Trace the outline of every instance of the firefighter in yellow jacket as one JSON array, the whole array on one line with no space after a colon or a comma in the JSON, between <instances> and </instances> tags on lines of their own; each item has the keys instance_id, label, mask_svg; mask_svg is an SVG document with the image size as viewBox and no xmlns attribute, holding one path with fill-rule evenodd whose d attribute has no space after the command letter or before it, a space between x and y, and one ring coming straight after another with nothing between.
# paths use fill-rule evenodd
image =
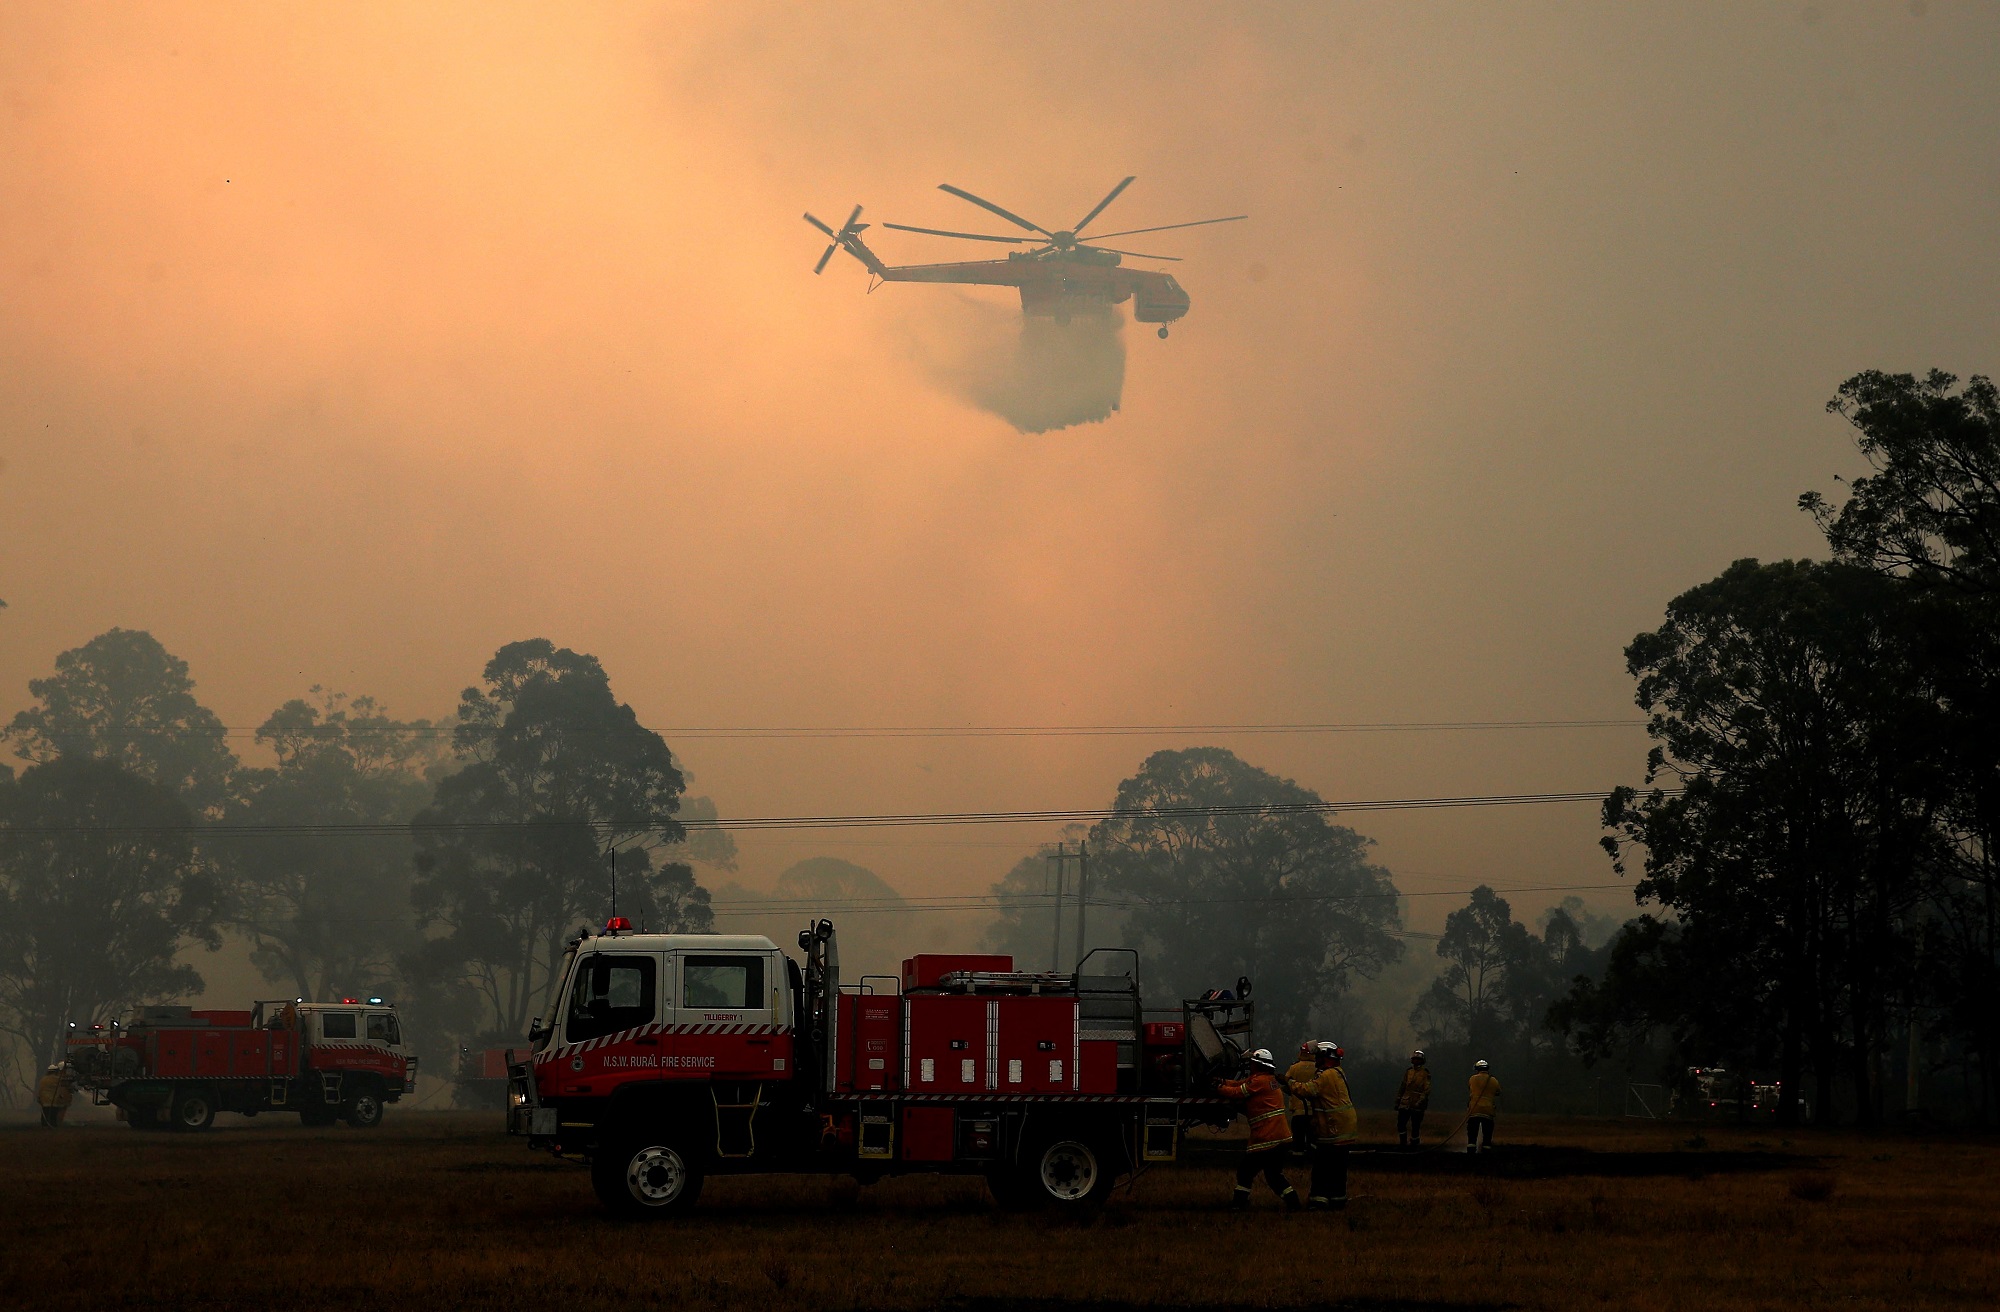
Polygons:
<instances>
[{"instance_id":1,"label":"firefighter in yellow jacket","mask_svg":"<svg viewBox=\"0 0 2000 1312\"><path fill-rule=\"evenodd\" d=\"M1469 1082L1469 1097L1466 1127L1468 1152L1488 1151L1492 1148L1493 1128L1500 1088L1499 1080L1490 1073L1490 1063L1482 1059L1476 1061L1474 1073Z\"/></svg>"},{"instance_id":2,"label":"firefighter in yellow jacket","mask_svg":"<svg viewBox=\"0 0 2000 1312\"><path fill-rule=\"evenodd\" d=\"M1297 1194L1284 1176L1282 1166L1290 1140L1286 1117L1285 1091L1278 1078L1274 1058L1266 1048L1250 1053L1248 1070L1242 1079L1221 1082L1217 1087L1221 1095L1242 1101L1251 1136L1237 1170L1237 1181L1231 1205L1236 1208L1247 1208L1251 1193L1251 1182L1260 1174L1291 1211L1302 1207Z\"/></svg>"},{"instance_id":3,"label":"firefighter in yellow jacket","mask_svg":"<svg viewBox=\"0 0 2000 1312\"><path fill-rule=\"evenodd\" d=\"M1311 1186L1307 1204L1309 1210L1346 1207L1346 1182L1349 1148L1358 1135L1358 1117L1341 1066L1344 1053L1336 1043L1322 1041L1315 1046L1315 1074L1311 1080L1292 1083L1293 1092L1312 1108L1314 1138Z\"/></svg>"},{"instance_id":4,"label":"firefighter in yellow jacket","mask_svg":"<svg viewBox=\"0 0 2000 1312\"><path fill-rule=\"evenodd\" d=\"M1432 1077L1426 1065L1426 1056L1422 1050L1415 1050L1410 1057L1410 1065L1403 1075L1395 1101L1399 1145L1413 1151L1421 1147L1421 1127L1430 1099Z\"/></svg>"},{"instance_id":5,"label":"firefighter in yellow jacket","mask_svg":"<svg viewBox=\"0 0 2000 1312\"><path fill-rule=\"evenodd\" d=\"M1292 1090L1297 1084L1312 1082L1317 1071L1314 1040L1301 1041L1298 1054L1299 1059L1285 1072L1284 1080L1294 1150L1301 1156L1309 1156L1313 1140L1311 1107Z\"/></svg>"},{"instance_id":6,"label":"firefighter in yellow jacket","mask_svg":"<svg viewBox=\"0 0 2000 1312\"><path fill-rule=\"evenodd\" d=\"M38 1083L38 1100L41 1110L41 1124L47 1128L59 1128L73 1099L74 1081L65 1064L51 1064Z\"/></svg>"}]
</instances>

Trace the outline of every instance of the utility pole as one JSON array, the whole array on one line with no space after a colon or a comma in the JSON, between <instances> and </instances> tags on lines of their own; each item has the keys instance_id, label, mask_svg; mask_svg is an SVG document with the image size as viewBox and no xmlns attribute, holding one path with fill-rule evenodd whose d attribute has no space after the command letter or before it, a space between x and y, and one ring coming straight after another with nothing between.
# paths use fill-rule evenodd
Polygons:
<instances>
[{"instance_id":1,"label":"utility pole","mask_svg":"<svg viewBox=\"0 0 2000 1312\"><path fill-rule=\"evenodd\" d=\"M1063 885L1067 862L1075 861L1079 872L1076 890L1076 902L1075 961L1080 964L1085 949L1086 917L1086 896L1088 869L1087 841L1080 841L1078 853L1068 853L1065 843L1059 841L1057 851L1045 857L1055 869L1055 908L1051 971L1061 971Z\"/></svg>"},{"instance_id":2,"label":"utility pole","mask_svg":"<svg viewBox=\"0 0 2000 1312\"><path fill-rule=\"evenodd\" d=\"M606 854L610 877L611 905L610 915L614 920L617 916L617 852L615 846L608 844Z\"/></svg>"},{"instance_id":3,"label":"utility pole","mask_svg":"<svg viewBox=\"0 0 2000 1312\"><path fill-rule=\"evenodd\" d=\"M1062 936L1061 929L1064 871L1067 858L1064 844L1059 841L1057 853L1047 855L1047 860L1053 865L1054 875L1053 934L1052 939L1051 972L1059 971Z\"/></svg>"},{"instance_id":4,"label":"utility pole","mask_svg":"<svg viewBox=\"0 0 2000 1312\"><path fill-rule=\"evenodd\" d=\"M1077 859L1079 874L1076 893L1076 962L1079 972L1086 948L1086 930L1088 863L1087 840L1080 840Z\"/></svg>"}]
</instances>

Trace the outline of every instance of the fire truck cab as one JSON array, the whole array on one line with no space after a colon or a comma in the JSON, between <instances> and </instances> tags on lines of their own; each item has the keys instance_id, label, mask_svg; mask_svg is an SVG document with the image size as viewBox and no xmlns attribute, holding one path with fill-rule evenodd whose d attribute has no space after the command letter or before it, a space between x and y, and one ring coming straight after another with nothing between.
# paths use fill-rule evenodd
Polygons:
<instances>
[{"instance_id":1,"label":"fire truck cab","mask_svg":"<svg viewBox=\"0 0 2000 1312\"><path fill-rule=\"evenodd\" d=\"M617 1212L657 1217L692 1206L709 1175L760 1172L834 1172L868 1180L908 1170L980 1174L1005 1205L1087 1205L1101 1201L1118 1178L1176 1155L1180 1133L1191 1123L1227 1124L1236 1106L1207 1091L1211 1076L1234 1065L1250 1023L1246 981L1152 1021L1141 1010L1136 953L1100 948L1071 973L1015 971L1009 957L921 954L906 960L903 975L840 985L833 924L820 919L799 936L804 964L761 936L636 934L615 918L603 933L574 938L548 1011L531 1028L528 1053L509 1053L509 1129L535 1147L589 1162L599 1199Z\"/></svg>"}]
</instances>

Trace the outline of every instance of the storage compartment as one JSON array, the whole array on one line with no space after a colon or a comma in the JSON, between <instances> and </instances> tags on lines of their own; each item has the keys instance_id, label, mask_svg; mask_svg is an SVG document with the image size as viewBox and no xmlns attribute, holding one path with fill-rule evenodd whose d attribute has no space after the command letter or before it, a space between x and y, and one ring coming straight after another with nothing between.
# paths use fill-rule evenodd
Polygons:
<instances>
[{"instance_id":1,"label":"storage compartment","mask_svg":"<svg viewBox=\"0 0 2000 1312\"><path fill-rule=\"evenodd\" d=\"M843 993L838 997L839 1013L836 1082L838 1089L849 1092L893 1092L901 1087L902 1055L902 1009L904 1000L896 995Z\"/></svg>"},{"instance_id":2,"label":"storage compartment","mask_svg":"<svg viewBox=\"0 0 2000 1312\"><path fill-rule=\"evenodd\" d=\"M944 975L956 972L1006 973L1013 971L1013 957L1006 955L980 954L916 954L903 962L903 986L905 990L936 987Z\"/></svg>"},{"instance_id":3,"label":"storage compartment","mask_svg":"<svg viewBox=\"0 0 2000 1312\"><path fill-rule=\"evenodd\" d=\"M226 1031L212 1030L202 1030L195 1033L193 1074L203 1077L226 1077L230 1072L230 1036Z\"/></svg>"},{"instance_id":4,"label":"storage compartment","mask_svg":"<svg viewBox=\"0 0 2000 1312\"><path fill-rule=\"evenodd\" d=\"M1007 997L996 999L998 1023L999 1092L1011 1094L1069 1092L1079 1087L1077 1000L1073 997Z\"/></svg>"},{"instance_id":5,"label":"storage compartment","mask_svg":"<svg viewBox=\"0 0 2000 1312\"><path fill-rule=\"evenodd\" d=\"M1088 1094L1109 1094L1118 1092L1118 1042L1110 1039L1093 1039L1086 1037L1081 1041L1080 1082L1079 1091Z\"/></svg>"},{"instance_id":6,"label":"storage compartment","mask_svg":"<svg viewBox=\"0 0 2000 1312\"><path fill-rule=\"evenodd\" d=\"M903 1111L903 1159L911 1161L947 1161L952 1160L955 1112L949 1107L909 1107Z\"/></svg>"},{"instance_id":7,"label":"storage compartment","mask_svg":"<svg viewBox=\"0 0 2000 1312\"><path fill-rule=\"evenodd\" d=\"M961 1093L1000 1087L989 1065L994 1054L989 1054L987 1015L989 1006L1000 1006L1000 1001L966 995L921 995L906 997L908 1041L908 1088L910 1092Z\"/></svg>"},{"instance_id":8,"label":"storage compartment","mask_svg":"<svg viewBox=\"0 0 2000 1312\"><path fill-rule=\"evenodd\" d=\"M271 1037L268 1032L244 1029L229 1032L230 1055L229 1060L230 1074L244 1076L262 1076L270 1073Z\"/></svg>"},{"instance_id":9,"label":"storage compartment","mask_svg":"<svg viewBox=\"0 0 2000 1312\"><path fill-rule=\"evenodd\" d=\"M150 1074L163 1077L183 1077L194 1075L194 1033L186 1029L162 1030L153 1036L154 1050Z\"/></svg>"},{"instance_id":10,"label":"storage compartment","mask_svg":"<svg viewBox=\"0 0 2000 1312\"><path fill-rule=\"evenodd\" d=\"M192 1020L198 1024L215 1028L248 1028L252 1022L252 1012L248 1010L193 1010L189 1013Z\"/></svg>"}]
</instances>

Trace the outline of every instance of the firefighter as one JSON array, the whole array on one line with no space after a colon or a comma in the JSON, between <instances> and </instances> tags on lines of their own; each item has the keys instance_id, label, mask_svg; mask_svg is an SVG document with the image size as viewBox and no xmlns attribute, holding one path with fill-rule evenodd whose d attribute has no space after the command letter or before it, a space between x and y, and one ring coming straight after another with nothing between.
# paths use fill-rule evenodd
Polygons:
<instances>
[{"instance_id":1,"label":"firefighter","mask_svg":"<svg viewBox=\"0 0 2000 1312\"><path fill-rule=\"evenodd\" d=\"M1286 1101L1290 1117L1293 1150L1301 1157L1309 1157L1313 1141L1312 1124L1312 1107L1293 1091L1297 1085L1313 1081L1318 1068L1315 1055L1316 1045L1311 1039L1300 1042L1297 1060L1285 1073Z\"/></svg>"},{"instance_id":2,"label":"firefighter","mask_svg":"<svg viewBox=\"0 0 2000 1312\"><path fill-rule=\"evenodd\" d=\"M1293 1082L1293 1091L1311 1106L1314 1132L1310 1194L1306 1205L1309 1210L1337 1209L1347 1206L1346 1183L1349 1147L1358 1136L1358 1117L1341 1067L1344 1051L1335 1043L1323 1041L1315 1045L1315 1074L1310 1081Z\"/></svg>"},{"instance_id":3,"label":"firefighter","mask_svg":"<svg viewBox=\"0 0 2000 1312\"><path fill-rule=\"evenodd\" d=\"M1474 1073L1469 1082L1469 1097L1466 1127L1468 1152L1491 1151L1494 1121L1500 1089L1499 1081L1490 1072L1490 1063L1482 1058L1475 1063Z\"/></svg>"},{"instance_id":4,"label":"firefighter","mask_svg":"<svg viewBox=\"0 0 2000 1312\"><path fill-rule=\"evenodd\" d=\"M74 1080L66 1062L49 1065L38 1085L38 1099L41 1109L41 1124L46 1128L60 1128L66 1112L73 1099Z\"/></svg>"},{"instance_id":5,"label":"firefighter","mask_svg":"<svg viewBox=\"0 0 2000 1312\"><path fill-rule=\"evenodd\" d=\"M1216 1088L1224 1096L1242 1101L1251 1133L1237 1171L1237 1180L1231 1204L1232 1208L1248 1208L1252 1182L1260 1173L1289 1210L1300 1210L1303 1204L1283 1173L1282 1164L1290 1141L1286 1119L1284 1090L1279 1081L1273 1056L1268 1049L1257 1049L1249 1055L1247 1072L1243 1078L1220 1083Z\"/></svg>"},{"instance_id":6,"label":"firefighter","mask_svg":"<svg viewBox=\"0 0 2000 1312\"><path fill-rule=\"evenodd\" d=\"M1397 1131L1400 1146L1413 1151L1421 1148L1421 1128L1430 1098L1432 1077L1426 1066L1426 1056L1422 1050L1415 1050L1410 1057L1410 1066L1403 1075L1396 1098Z\"/></svg>"}]
</instances>

